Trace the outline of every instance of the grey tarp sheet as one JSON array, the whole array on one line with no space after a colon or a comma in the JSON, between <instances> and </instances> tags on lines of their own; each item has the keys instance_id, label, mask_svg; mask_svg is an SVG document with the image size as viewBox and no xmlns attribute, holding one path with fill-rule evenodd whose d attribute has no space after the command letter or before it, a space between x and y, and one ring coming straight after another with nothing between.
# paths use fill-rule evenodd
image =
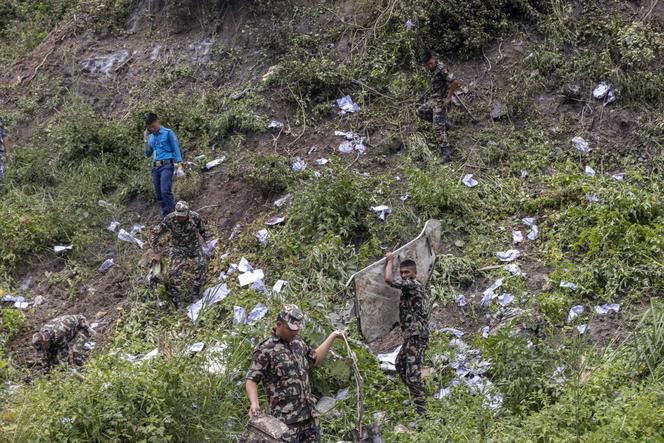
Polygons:
<instances>
[{"instance_id":1,"label":"grey tarp sheet","mask_svg":"<svg viewBox=\"0 0 664 443\"><path fill-rule=\"evenodd\" d=\"M348 286L353 285L360 330L366 340L372 342L388 334L399 321L399 303L400 291L389 286L384 281L384 274L385 258L376 262L352 275L346 284ZM441 249L441 224L439 220L428 220L418 237L401 247L395 251L395 275L397 275L400 261L407 259L412 259L417 263L418 269L417 279L424 284L429 280L434 268L436 255Z\"/></svg>"}]
</instances>

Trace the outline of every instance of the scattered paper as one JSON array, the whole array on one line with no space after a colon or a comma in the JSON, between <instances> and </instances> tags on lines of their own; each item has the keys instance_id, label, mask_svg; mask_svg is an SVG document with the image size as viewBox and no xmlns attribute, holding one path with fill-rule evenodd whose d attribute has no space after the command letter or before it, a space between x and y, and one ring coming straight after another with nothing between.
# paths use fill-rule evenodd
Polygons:
<instances>
[{"instance_id":1,"label":"scattered paper","mask_svg":"<svg viewBox=\"0 0 664 443\"><path fill-rule=\"evenodd\" d=\"M522 272L517 264L511 263L507 265L504 268L510 275L515 276L521 276Z\"/></svg>"},{"instance_id":2,"label":"scattered paper","mask_svg":"<svg viewBox=\"0 0 664 443\"><path fill-rule=\"evenodd\" d=\"M532 241L533 241L537 238L539 233L539 229L537 225L532 225L531 227L531 231L527 234L527 238Z\"/></svg>"},{"instance_id":3,"label":"scattered paper","mask_svg":"<svg viewBox=\"0 0 664 443\"><path fill-rule=\"evenodd\" d=\"M267 314L268 310L269 310L267 306L261 303L258 303L247 316L247 324L252 324L258 321L263 318Z\"/></svg>"},{"instance_id":4,"label":"scattered paper","mask_svg":"<svg viewBox=\"0 0 664 443\"><path fill-rule=\"evenodd\" d=\"M111 232L115 232L120 225L121 224L117 221L112 221L107 228L107 230Z\"/></svg>"},{"instance_id":5,"label":"scattered paper","mask_svg":"<svg viewBox=\"0 0 664 443\"><path fill-rule=\"evenodd\" d=\"M272 292L273 294L280 293L285 285L289 284L288 283L286 280L282 280L280 279L273 285Z\"/></svg>"},{"instance_id":6,"label":"scattered paper","mask_svg":"<svg viewBox=\"0 0 664 443\"><path fill-rule=\"evenodd\" d=\"M255 290L264 294L267 295L269 294L267 287L265 285L264 280L260 279L253 282L251 289Z\"/></svg>"},{"instance_id":7,"label":"scattered paper","mask_svg":"<svg viewBox=\"0 0 664 443\"><path fill-rule=\"evenodd\" d=\"M268 226L272 226L280 224L284 222L286 218L287 217L281 216L274 216L267 220L265 223Z\"/></svg>"},{"instance_id":8,"label":"scattered paper","mask_svg":"<svg viewBox=\"0 0 664 443\"><path fill-rule=\"evenodd\" d=\"M586 140L579 136L577 136L573 138L570 140L574 143L576 150L583 153L587 153L590 152L589 144Z\"/></svg>"},{"instance_id":9,"label":"scattered paper","mask_svg":"<svg viewBox=\"0 0 664 443\"><path fill-rule=\"evenodd\" d=\"M337 100L337 105L340 109L339 115L344 115L348 113L354 113L360 111L360 106L356 103L354 103L350 95L347 95Z\"/></svg>"},{"instance_id":10,"label":"scattered paper","mask_svg":"<svg viewBox=\"0 0 664 443\"><path fill-rule=\"evenodd\" d=\"M316 164L322 166L330 162L330 160L326 158L321 158L317 160L316 159Z\"/></svg>"},{"instance_id":11,"label":"scattered paper","mask_svg":"<svg viewBox=\"0 0 664 443\"><path fill-rule=\"evenodd\" d=\"M258 269L259 270L249 271L244 273L238 276L238 280L241 287L248 286L246 285L252 284L258 280L262 280L264 278L264 274L262 270Z\"/></svg>"},{"instance_id":12,"label":"scattered paper","mask_svg":"<svg viewBox=\"0 0 664 443\"><path fill-rule=\"evenodd\" d=\"M395 362L396 364L396 358L398 354L401 349L401 345L394 350L390 353L382 354L378 354L377 357L381 364L380 366L382 371L396 371Z\"/></svg>"},{"instance_id":13,"label":"scattered paper","mask_svg":"<svg viewBox=\"0 0 664 443\"><path fill-rule=\"evenodd\" d=\"M299 157L296 157L291 166L292 166L292 170L296 172L302 171L306 169L306 162Z\"/></svg>"},{"instance_id":14,"label":"scattered paper","mask_svg":"<svg viewBox=\"0 0 664 443\"><path fill-rule=\"evenodd\" d=\"M530 227L535 224L535 220L534 217L527 217L522 219L522 223L526 226Z\"/></svg>"},{"instance_id":15,"label":"scattered paper","mask_svg":"<svg viewBox=\"0 0 664 443\"><path fill-rule=\"evenodd\" d=\"M276 120L271 120L269 124L268 125L268 129L282 129L284 126L285 125L281 122Z\"/></svg>"},{"instance_id":16,"label":"scattered paper","mask_svg":"<svg viewBox=\"0 0 664 443\"><path fill-rule=\"evenodd\" d=\"M206 289L202 298L196 302L190 305L187 309L189 318L195 323L200 313L203 309L218 303L224 299L230 292L226 283L222 283L210 288Z\"/></svg>"},{"instance_id":17,"label":"scattered paper","mask_svg":"<svg viewBox=\"0 0 664 443\"><path fill-rule=\"evenodd\" d=\"M620 309L620 304L617 304L613 303L615 304L610 304L598 305L594 307L595 312L599 315L605 315L611 312L618 313Z\"/></svg>"},{"instance_id":18,"label":"scattered paper","mask_svg":"<svg viewBox=\"0 0 664 443\"><path fill-rule=\"evenodd\" d=\"M490 329L490 327L488 326L484 326L481 330L482 337L486 339L487 338L489 337Z\"/></svg>"},{"instance_id":19,"label":"scattered paper","mask_svg":"<svg viewBox=\"0 0 664 443\"><path fill-rule=\"evenodd\" d=\"M477 180L473 178L473 174L467 174L463 177L462 181L466 186L471 188L476 186L478 185L478 181Z\"/></svg>"},{"instance_id":20,"label":"scattered paper","mask_svg":"<svg viewBox=\"0 0 664 443\"><path fill-rule=\"evenodd\" d=\"M514 299L513 295L508 293L504 293L497 297L497 299L498 303L502 306L504 307L511 303Z\"/></svg>"},{"instance_id":21,"label":"scattered paper","mask_svg":"<svg viewBox=\"0 0 664 443\"><path fill-rule=\"evenodd\" d=\"M584 312L584 306L580 305L576 305L570 309L569 314L568 312L567 322L570 322L579 315Z\"/></svg>"},{"instance_id":22,"label":"scattered paper","mask_svg":"<svg viewBox=\"0 0 664 443\"><path fill-rule=\"evenodd\" d=\"M207 163L206 162L205 169L208 170L209 170L219 165L224 161L225 161L225 157L221 157L216 159L215 159Z\"/></svg>"},{"instance_id":23,"label":"scattered paper","mask_svg":"<svg viewBox=\"0 0 664 443\"><path fill-rule=\"evenodd\" d=\"M597 203L600 201L598 197L594 194L590 193L589 192L586 196L587 201L590 203Z\"/></svg>"},{"instance_id":24,"label":"scattered paper","mask_svg":"<svg viewBox=\"0 0 664 443\"><path fill-rule=\"evenodd\" d=\"M244 308L239 306L234 306L233 309L233 323L234 325L245 324L246 322L247 316L246 312Z\"/></svg>"},{"instance_id":25,"label":"scattered paper","mask_svg":"<svg viewBox=\"0 0 664 443\"><path fill-rule=\"evenodd\" d=\"M520 171L520 175L522 179L526 179L529 175L528 171L523 169L521 170Z\"/></svg>"},{"instance_id":26,"label":"scattered paper","mask_svg":"<svg viewBox=\"0 0 664 443\"><path fill-rule=\"evenodd\" d=\"M274 203L275 206L279 208L283 207L292 197L292 195L291 194L287 194L277 199Z\"/></svg>"},{"instance_id":27,"label":"scattered paper","mask_svg":"<svg viewBox=\"0 0 664 443\"><path fill-rule=\"evenodd\" d=\"M560 283L560 287L563 288L568 288L572 290L572 291L576 291L577 289L577 285L571 282L565 281L561 281Z\"/></svg>"},{"instance_id":28,"label":"scattered paper","mask_svg":"<svg viewBox=\"0 0 664 443\"><path fill-rule=\"evenodd\" d=\"M480 302L481 307L486 307L497 295L494 291L503 285L504 279L499 278L488 288L483 292L483 297Z\"/></svg>"},{"instance_id":29,"label":"scattered paper","mask_svg":"<svg viewBox=\"0 0 664 443\"><path fill-rule=\"evenodd\" d=\"M246 272L253 271L253 267L252 266L245 257L242 257L239 263L236 267L241 272Z\"/></svg>"},{"instance_id":30,"label":"scattered paper","mask_svg":"<svg viewBox=\"0 0 664 443\"><path fill-rule=\"evenodd\" d=\"M257 232L255 236L258 241L262 246L266 246L267 244L269 235L267 229L262 229Z\"/></svg>"},{"instance_id":31,"label":"scattered paper","mask_svg":"<svg viewBox=\"0 0 664 443\"><path fill-rule=\"evenodd\" d=\"M576 326L577 329L579 334L584 334L587 328L587 324L581 324Z\"/></svg>"},{"instance_id":32,"label":"scattered paper","mask_svg":"<svg viewBox=\"0 0 664 443\"><path fill-rule=\"evenodd\" d=\"M600 82L593 91L593 97L598 100L603 100L603 105L605 106L617 100L617 90L610 83L604 82Z\"/></svg>"},{"instance_id":33,"label":"scattered paper","mask_svg":"<svg viewBox=\"0 0 664 443\"><path fill-rule=\"evenodd\" d=\"M25 298L22 296L20 296L4 295L0 301L5 302L9 302L13 303L13 307L20 309L26 309L29 305L30 303L25 301Z\"/></svg>"},{"instance_id":34,"label":"scattered paper","mask_svg":"<svg viewBox=\"0 0 664 443\"><path fill-rule=\"evenodd\" d=\"M88 342L85 342L83 346L85 350L89 350L87 351L93 350L96 346L96 342L92 341Z\"/></svg>"},{"instance_id":35,"label":"scattered paper","mask_svg":"<svg viewBox=\"0 0 664 443\"><path fill-rule=\"evenodd\" d=\"M335 131L334 135L343 137L347 140L341 143L337 149L342 153L347 154L356 151L362 154L366 151L366 147L363 143L363 138L357 134L353 132L349 131L350 132Z\"/></svg>"},{"instance_id":36,"label":"scattered paper","mask_svg":"<svg viewBox=\"0 0 664 443\"><path fill-rule=\"evenodd\" d=\"M110 203L104 200L98 200L97 205L109 209L113 209L113 205Z\"/></svg>"},{"instance_id":37,"label":"scattered paper","mask_svg":"<svg viewBox=\"0 0 664 443\"><path fill-rule=\"evenodd\" d=\"M411 194L408 192L407 192L399 198L403 202L407 201L409 198L410 200Z\"/></svg>"},{"instance_id":38,"label":"scattered paper","mask_svg":"<svg viewBox=\"0 0 664 443\"><path fill-rule=\"evenodd\" d=\"M118 239L125 242L131 243L136 245L140 248L142 249L144 244L144 242L135 237L125 230L121 228L118 234Z\"/></svg>"},{"instance_id":39,"label":"scattered paper","mask_svg":"<svg viewBox=\"0 0 664 443\"><path fill-rule=\"evenodd\" d=\"M522 242L523 242L524 238L522 232L518 230L516 231L512 231L512 239L514 244L518 244Z\"/></svg>"},{"instance_id":40,"label":"scattered paper","mask_svg":"<svg viewBox=\"0 0 664 443\"><path fill-rule=\"evenodd\" d=\"M339 391L335 397L336 402L337 401L341 401L346 400L349 396L349 388L344 388Z\"/></svg>"},{"instance_id":41,"label":"scattered paper","mask_svg":"<svg viewBox=\"0 0 664 443\"><path fill-rule=\"evenodd\" d=\"M461 307L463 307L467 305L467 301L464 295L462 294L458 296L457 300L457 304Z\"/></svg>"},{"instance_id":42,"label":"scattered paper","mask_svg":"<svg viewBox=\"0 0 664 443\"><path fill-rule=\"evenodd\" d=\"M207 257L211 257L213 252L215 249L218 243L219 239L215 238L216 239L212 239L202 246L202 249L204 253Z\"/></svg>"},{"instance_id":43,"label":"scattered paper","mask_svg":"<svg viewBox=\"0 0 664 443\"><path fill-rule=\"evenodd\" d=\"M442 333L450 333L454 335L458 338L460 338L465 334L464 332L454 328L448 327L440 329L441 334Z\"/></svg>"},{"instance_id":44,"label":"scattered paper","mask_svg":"<svg viewBox=\"0 0 664 443\"><path fill-rule=\"evenodd\" d=\"M114 261L113 258L109 258L111 259L106 259L101 265L98 271L103 273L107 271L114 265Z\"/></svg>"},{"instance_id":45,"label":"scattered paper","mask_svg":"<svg viewBox=\"0 0 664 443\"><path fill-rule=\"evenodd\" d=\"M590 177L594 177L596 175L596 171L591 167L587 165L586 164L584 171L586 175Z\"/></svg>"},{"instance_id":46,"label":"scattered paper","mask_svg":"<svg viewBox=\"0 0 664 443\"><path fill-rule=\"evenodd\" d=\"M376 212L379 218L384 221L386 218L391 212L391 208L385 205L379 205L381 206L371 207L372 211Z\"/></svg>"},{"instance_id":47,"label":"scattered paper","mask_svg":"<svg viewBox=\"0 0 664 443\"><path fill-rule=\"evenodd\" d=\"M55 253L59 253L71 250L73 249L73 245L57 245L53 247L53 249Z\"/></svg>"},{"instance_id":48,"label":"scattered paper","mask_svg":"<svg viewBox=\"0 0 664 443\"><path fill-rule=\"evenodd\" d=\"M415 26L412 20L410 19L408 19L405 24L406 27L409 31L414 29Z\"/></svg>"},{"instance_id":49,"label":"scattered paper","mask_svg":"<svg viewBox=\"0 0 664 443\"><path fill-rule=\"evenodd\" d=\"M510 262L516 260L520 255L520 251L515 249L509 249L511 250L497 252L496 255L499 260L503 262Z\"/></svg>"},{"instance_id":50,"label":"scattered paper","mask_svg":"<svg viewBox=\"0 0 664 443\"><path fill-rule=\"evenodd\" d=\"M618 181L623 181L624 179L624 173L619 172L612 175L612 178Z\"/></svg>"},{"instance_id":51,"label":"scattered paper","mask_svg":"<svg viewBox=\"0 0 664 443\"><path fill-rule=\"evenodd\" d=\"M194 354L195 353L201 352L204 348L205 347L205 343L201 342L197 342L192 344L185 347L185 352Z\"/></svg>"}]
</instances>

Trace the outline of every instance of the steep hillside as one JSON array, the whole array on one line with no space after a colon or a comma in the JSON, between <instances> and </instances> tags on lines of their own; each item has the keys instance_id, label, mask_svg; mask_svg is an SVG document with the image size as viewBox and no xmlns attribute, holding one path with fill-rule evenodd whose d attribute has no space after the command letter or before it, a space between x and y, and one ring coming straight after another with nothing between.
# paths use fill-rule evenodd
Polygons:
<instances>
[{"instance_id":1,"label":"steep hillside","mask_svg":"<svg viewBox=\"0 0 664 443\"><path fill-rule=\"evenodd\" d=\"M248 421L243 382L253 348L268 333L281 303L297 302L307 313L306 340L317 343L340 324L348 329L363 381L362 426L379 431L385 441L658 441L662 439L664 246L662 64L664 6L655 1L582 2L561 0L477 1L372 0L142 1L61 0L46 3L10 1L0 7L0 109L11 145L6 191L0 198L0 287L4 293L24 297L29 304L24 310L3 302L0 341L0 409L2 441L239 441ZM401 342L398 328L381 342L364 344L353 315L353 293L343 285L350 275L413 238L430 217L442 220L444 249L429 285L434 332L426 359L430 415L418 419L395 372L383 372L373 352L390 352ZM201 213L219 242L209 267L208 288L225 282L230 293L193 322L166 302L164 286L146 282L148 248L122 241L107 227L114 220L144 241L159 215L141 145L144 117L154 111L181 137L188 177L175 182L176 195ZM94 346L84 369L61 368L44 377L38 370L28 337L46 320L64 313L83 313L95 326ZM461 99L450 112L453 162L441 164L430 125L417 119L415 110L426 94L427 81L418 61L420 51L437 49L463 84ZM351 440L358 409L351 360L344 345L335 345L332 357L312 374L316 397L335 396L350 387L321 418L323 441ZM229 267L244 258L263 272L266 289L241 287ZM352 131L364 138L365 152L340 153L338 131ZM234 319L234 314L262 303L268 315L249 325ZM341 115L335 101L349 94L360 111ZM517 248L521 255L507 268L495 253ZM600 82L611 85L615 101L592 96ZM392 210L384 222L370 208L385 204ZM499 280L498 299L480 302ZM286 223L265 227L266 220L283 215ZM289 281L281 292L269 291L278 280ZM266 227L269 236L264 246L255 235ZM115 263L106 273L98 269L110 257ZM186 346L203 342L204 350L192 353ZM479 183L472 187L463 182L468 173ZM53 252L56 245L72 245L65 253ZM204 166L216 158L224 161L209 170ZM286 194L291 196L282 207L274 203ZM513 230L526 237L515 245Z\"/></svg>"}]
</instances>

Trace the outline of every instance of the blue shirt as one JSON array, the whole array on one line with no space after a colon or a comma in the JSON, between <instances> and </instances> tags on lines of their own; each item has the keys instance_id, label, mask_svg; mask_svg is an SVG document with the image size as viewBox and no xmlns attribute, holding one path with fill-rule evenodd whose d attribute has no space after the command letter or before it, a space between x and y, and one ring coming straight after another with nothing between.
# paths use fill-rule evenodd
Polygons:
<instances>
[{"instance_id":1,"label":"blue shirt","mask_svg":"<svg viewBox=\"0 0 664 443\"><path fill-rule=\"evenodd\" d=\"M148 136L148 140L147 147L144 151L146 157L152 157L154 153L153 161L158 161L170 159L174 159L176 163L182 163L182 157L179 143L175 134L172 130L162 126L157 133L150 133Z\"/></svg>"}]
</instances>

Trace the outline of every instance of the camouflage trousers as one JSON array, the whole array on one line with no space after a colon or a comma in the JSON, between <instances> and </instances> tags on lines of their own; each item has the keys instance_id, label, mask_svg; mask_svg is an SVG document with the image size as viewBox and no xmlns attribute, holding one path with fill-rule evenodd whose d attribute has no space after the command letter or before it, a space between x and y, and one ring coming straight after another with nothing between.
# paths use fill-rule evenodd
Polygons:
<instances>
[{"instance_id":1,"label":"camouflage trousers","mask_svg":"<svg viewBox=\"0 0 664 443\"><path fill-rule=\"evenodd\" d=\"M289 431L281 437L284 443L316 443L320 442L320 429L318 420L314 418L288 425Z\"/></svg>"},{"instance_id":2,"label":"camouflage trousers","mask_svg":"<svg viewBox=\"0 0 664 443\"><path fill-rule=\"evenodd\" d=\"M208 264L208 260L202 253L193 257L184 256L177 254L171 254L169 268L170 282L168 292L173 302L178 309L181 305L183 293L189 295L192 303L196 301L200 298L200 290L205 281Z\"/></svg>"},{"instance_id":3,"label":"camouflage trousers","mask_svg":"<svg viewBox=\"0 0 664 443\"><path fill-rule=\"evenodd\" d=\"M88 339L88 337L79 331L73 339L59 348L57 348L42 354L42 366L46 372L63 361L79 366L83 366L86 352L84 345Z\"/></svg>"},{"instance_id":4,"label":"camouflage trousers","mask_svg":"<svg viewBox=\"0 0 664 443\"><path fill-rule=\"evenodd\" d=\"M423 104L416 110L416 115L422 119L433 123L436 132L438 145L442 148L449 148L449 143L447 135L447 110L441 106L438 100L433 100Z\"/></svg>"},{"instance_id":5,"label":"camouflage trousers","mask_svg":"<svg viewBox=\"0 0 664 443\"><path fill-rule=\"evenodd\" d=\"M408 388L411 396L419 413L426 413L426 400L424 386L421 377L425 351L428 344L428 337L412 336L404 339L403 345L396 359L396 369L402 379Z\"/></svg>"}]
</instances>

